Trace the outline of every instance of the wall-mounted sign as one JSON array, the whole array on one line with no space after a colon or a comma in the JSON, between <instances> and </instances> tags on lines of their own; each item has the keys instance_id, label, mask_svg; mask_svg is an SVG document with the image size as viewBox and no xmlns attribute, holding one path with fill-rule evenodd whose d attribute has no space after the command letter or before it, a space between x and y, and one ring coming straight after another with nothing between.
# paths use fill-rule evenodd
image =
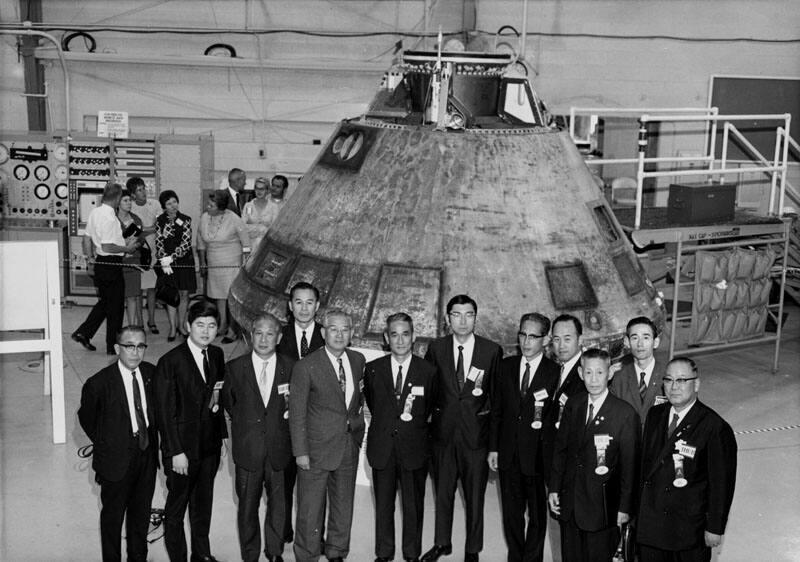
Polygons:
<instances>
[{"instance_id":1,"label":"wall-mounted sign","mask_svg":"<svg viewBox=\"0 0 800 562\"><path fill-rule=\"evenodd\" d=\"M100 137L123 138L128 138L129 132L129 120L127 112L109 111L98 111L97 134Z\"/></svg>"}]
</instances>

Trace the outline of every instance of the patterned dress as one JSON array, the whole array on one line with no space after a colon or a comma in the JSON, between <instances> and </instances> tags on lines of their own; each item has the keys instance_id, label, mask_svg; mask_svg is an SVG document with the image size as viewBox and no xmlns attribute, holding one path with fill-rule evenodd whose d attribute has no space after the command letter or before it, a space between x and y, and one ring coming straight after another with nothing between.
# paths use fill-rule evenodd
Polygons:
<instances>
[{"instance_id":1,"label":"patterned dress","mask_svg":"<svg viewBox=\"0 0 800 562\"><path fill-rule=\"evenodd\" d=\"M169 256L173 258L172 266L175 285L179 290L196 291L197 287L194 258L191 245L192 237L191 217L178 212L173 221L166 212L159 215L156 221L156 261L163 257Z\"/></svg>"}]
</instances>

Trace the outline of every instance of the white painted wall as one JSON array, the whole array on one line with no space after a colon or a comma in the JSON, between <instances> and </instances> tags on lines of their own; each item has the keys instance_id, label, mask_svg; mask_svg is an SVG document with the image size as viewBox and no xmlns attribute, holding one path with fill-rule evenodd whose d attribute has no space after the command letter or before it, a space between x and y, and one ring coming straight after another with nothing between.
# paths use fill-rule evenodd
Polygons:
<instances>
[{"instance_id":1,"label":"white painted wall","mask_svg":"<svg viewBox=\"0 0 800 562\"><path fill-rule=\"evenodd\" d=\"M79 25L199 27L215 29L292 29L358 33L390 33L367 37L322 38L296 34L252 35L213 34L196 35L93 33L98 43L97 60L69 62L72 79L71 112L73 127L92 129L97 110L128 110L134 133L211 133L215 136L215 168L219 176L234 165L257 175L276 173L302 174L320 149L313 140L324 142L338 120L362 113L391 59L397 32L423 30L423 0L390 1L326 0L289 0L262 2L238 0L170 1L42 0L45 22ZM701 106L706 104L710 74L800 75L800 44L730 41L734 38L789 39L800 37L800 11L795 0L531 0L529 4L527 58L536 72L535 85L553 113L566 112L571 105L615 107L632 106ZM17 65L13 39L0 38L0 129L25 129L25 101L17 95L21 88L21 68ZM490 44L498 27L508 24L521 30L522 3L517 0L477 0L477 27ZM430 17L430 29L459 30L465 3L460 0L438 0ZM230 42L243 62L231 67L201 67L198 59L208 44ZM47 74L55 124L63 123L64 110L61 69L49 60ZM5 23L19 18L17 0L0 0L0 18ZM689 134L679 138L664 141L670 152L696 148ZM312 62L323 68L299 71L299 66ZM288 69L271 69L270 62L282 61ZM661 36L684 37L692 42L654 37ZM405 38L406 49L418 42ZM267 158L257 156L263 147Z\"/></svg>"}]
</instances>

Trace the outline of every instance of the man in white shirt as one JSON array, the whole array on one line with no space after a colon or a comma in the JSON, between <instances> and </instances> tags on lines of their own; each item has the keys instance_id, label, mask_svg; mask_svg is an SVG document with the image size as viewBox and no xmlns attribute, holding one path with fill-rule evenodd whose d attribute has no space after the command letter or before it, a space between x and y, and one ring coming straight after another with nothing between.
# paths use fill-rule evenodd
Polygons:
<instances>
[{"instance_id":1,"label":"man in white shirt","mask_svg":"<svg viewBox=\"0 0 800 562\"><path fill-rule=\"evenodd\" d=\"M290 401L290 426L292 447L298 469L297 484L297 515L294 542L295 559L299 562L315 562L320 556L326 494L328 499L328 516L324 541L324 554L329 560L341 562L349 552L356 475L359 451L365 431L362 401L363 376L365 360L363 355L347 348L352 334L352 321L349 315L341 309L329 309L323 317L323 336L326 344L297 363L292 371Z\"/></svg>"},{"instance_id":2,"label":"man in white shirt","mask_svg":"<svg viewBox=\"0 0 800 562\"><path fill-rule=\"evenodd\" d=\"M101 512L100 518L102 557L104 561L121 560L121 535L124 518L126 523L127 560L142 561L147 559L147 535L150 519L151 503L155 487L158 443L156 430L152 384L156 367L143 360L147 346L144 330L136 326L127 326L120 331L114 347L118 360L88 379L82 389L78 420L93 444L92 465L100 486Z\"/></svg>"},{"instance_id":3,"label":"man in white shirt","mask_svg":"<svg viewBox=\"0 0 800 562\"><path fill-rule=\"evenodd\" d=\"M115 355L116 336L122 326L124 310L124 280L122 270L122 260L125 253L134 252L139 245L135 235L124 240L121 225L115 213L122 194L122 186L109 181L104 190L100 205L93 209L88 217L83 245L84 252L91 263L94 259L94 273L93 280L99 299L84 322L72 333L71 338L90 351L97 349L91 343L91 339L105 319L106 323L106 351L108 355Z\"/></svg>"},{"instance_id":4,"label":"man in white shirt","mask_svg":"<svg viewBox=\"0 0 800 562\"><path fill-rule=\"evenodd\" d=\"M264 551L269 562L282 562L285 534L286 514L292 495L285 493L284 471L294 464L291 447L288 419L291 372L295 362L290 358L276 353L276 346L281 338L280 323L273 314L265 313L254 319L251 332L252 351L227 363L222 396L223 404L231 419L232 454L235 465L235 490L239 501L237 522L242 560L246 562L258 562L260 555L261 544L259 518L259 509L265 489L267 497L266 519L264 526Z\"/></svg>"}]
</instances>

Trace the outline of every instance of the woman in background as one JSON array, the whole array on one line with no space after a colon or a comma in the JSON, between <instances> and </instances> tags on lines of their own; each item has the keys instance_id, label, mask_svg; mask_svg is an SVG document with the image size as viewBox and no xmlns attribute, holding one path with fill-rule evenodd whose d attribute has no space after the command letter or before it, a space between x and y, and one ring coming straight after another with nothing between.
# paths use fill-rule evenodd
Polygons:
<instances>
[{"instance_id":1,"label":"woman in background","mask_svg":"<svg viewBox=\"0 0 800 562\"><path fill-rule=\"evenodd\" d=\"M170 280L179 291L180 299L178 307L167 306L169 326L168 342L174 341L178 330L185 338L187 334L185 327L189 292L195 292L197 288L195 266L191 243L192 239L192 231L191 218L179 212L179 198L173 190L165 190L160 193L159 201L164 212L156 219L156 262L165 263L172 269Z\"/></svg>"},{"instance_id":2,"label":"woman in background","mask_svg":"<svg viewBox=\"0 0 800 562\"><path fill-rule=\"evenodd\" d=\"M144 242L142 220L135 214L131 212L132 206L132 193L124 188L117 211L117 217L120 223L125 238L136 234L140 244L135 252L125 254L122 261L124 284L124 294L126 302L126 309L127 325L142 326L141 287L141 246Z\"/></svg>"},{"instance_id":3,"label":"woman in background","mask_svg":"<svg viewBox=\"0 0 800 562\"><path fill-rule=\"evenodd\" d=\"M283 175L277 175L272 178L271 184L265 177L257 178L254 185L255 198L245 204L241 217L247 226L250 239L251 252L254 253L263 237L277 218L284 203L284 196L288 181Z\"/></svg>"},{"instance_id":4,"label":"woman in background","mask_svg":"<svg viewBox=\"0 0 800 562\"><path fill-rule=\"evenodd\" d=\"M246 226L242 219L233 212L227 209L230 197L227 190L217 190L208 199L206 210L200 218L197 239L197 247L201 273L206 279L206 296L215 301L220 312L220 325L217 333L224 337L222 343L230 343L236 339L227 334L228 328L227 298L230 287L243 263L244 252L249 250L250 241Z\"/></svg>"}]
</instances>

